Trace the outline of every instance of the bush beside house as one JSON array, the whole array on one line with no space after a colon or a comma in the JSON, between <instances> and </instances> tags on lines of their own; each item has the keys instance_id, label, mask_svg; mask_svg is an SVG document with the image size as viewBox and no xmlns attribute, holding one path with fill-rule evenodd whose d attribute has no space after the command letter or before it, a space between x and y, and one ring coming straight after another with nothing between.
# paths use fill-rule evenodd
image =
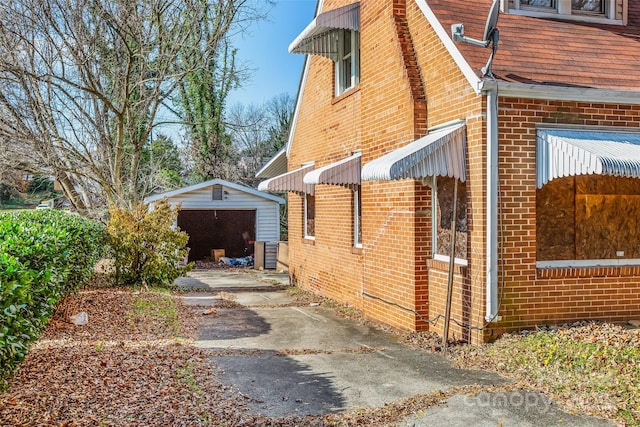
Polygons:
<instances>
[{"instance_id":1,"label":"bush beside house","mask_svg":"<svg viewBox=\"0 0 640 427\"><path fill-rule=\"evenodd\" d=\"M90 279L95 264L101 255L104 241L104 230L101 224L72 214L51 210L17 212L12 214L0 214L0 389L6 385L6 380L24 358L30 344L36 340L51 317L58 302L65 296L76 291Z\"/></svg>"}]
</instances>

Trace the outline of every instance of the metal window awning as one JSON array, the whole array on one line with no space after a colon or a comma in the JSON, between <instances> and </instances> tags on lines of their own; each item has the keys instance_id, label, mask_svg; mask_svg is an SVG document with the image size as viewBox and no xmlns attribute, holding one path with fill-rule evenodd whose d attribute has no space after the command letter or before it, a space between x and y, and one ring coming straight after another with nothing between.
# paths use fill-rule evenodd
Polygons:
<instances>
[{"instance_id":1,"label":"metal window awning","mask_svg":"<svg viewBox=\"0 0 640 427\"><path fill-rule=\"evenodd\" d=\"M315 170L306 174L303 179L304 183L313 185L318 184L349 186L354 185L360 185L361 179L361 153L358 152L344 159Z\"/></svg>"},{"instance_id":2,"label":"metal window awning","mask_svg":"<svg viewBox=\"0 0 640 427\"><path fill-rule=\"evenodd\" d=\"M314 164L309 164L295 170L272 178L261 182L258 187L259 191L273 192L275 193L292 191L291 192L314 194L314 186L305 184L303 180L304 175L312 171L314 168Z\"/></svg>"},{"instance_id":3,"label":"metal window awning","mask_svg":"<svg viewBox=\"0 0 640 427\"><path fill-rule=\"evenodd\" d=\"M295 53L317 55L323 56L336 61L338 53L337 46L338 34L338 30L343 29L360 30L360 4L357 2L319 14L315 18L296 38L289 46L289 53Z\"/></svg>"},{"instance_id":4,"label":"metal window awning","mask_svg":"<svg viewBox=\"0 0 640 427\"><path fill-rule=\"evenodd\" d=\"M537 134L537 187L541 188L546 183L556 178L579 175L596 174L640 178L640 132L628 132L572 129L538 129Z\"/></svg>"},{"instance_id":5,"label":"metal window awning","mask_svg":"<svg viewBox=\"0 0 640 427\"><path fill-rule=\"evenodd\" d=\"M368 163L362 169L362 180L393 180L410 178L419 179L435 176L446 176L458 178L462 181L466 181L466 166L465 162L466 142L466 127L463 122L458 124L432 131L427 135L409 144Z\"/></svg>"}]
</instances>

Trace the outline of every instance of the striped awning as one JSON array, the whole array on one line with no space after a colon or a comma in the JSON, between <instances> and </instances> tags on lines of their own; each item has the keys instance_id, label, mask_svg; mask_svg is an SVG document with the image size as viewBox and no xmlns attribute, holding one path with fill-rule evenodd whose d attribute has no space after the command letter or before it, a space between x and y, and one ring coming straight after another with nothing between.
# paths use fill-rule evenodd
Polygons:
<instances>
[{"instance_id":1,"label":"striped awning","mask_svg":"<svg viewBox=\"0 0 640 427\"><path fill-rule=\"evenodd\" d=\"M289 53L295 53L317 55L323 56L336 61L338 53L338 30L343 29L360 30L360 4L357 2L319 14L315 18L296 38L289 46Z\"/></svg>"},{"instance_id":2,"label":"striped awning","mask_svg":"<svg viewBox=\"0 0 640 427\"><path fill-rule=\"evenodd\" d=\"M428 135L368 163L362 169L362 180L391 180L411 178L420 179L435 176L448 176L457 178L462 181L466 181L466 166L465 162L466 142L466 127L464 123L459 123L454 125L432 131Z\"/></svg>"},{"instance_id":3,"label":"striped awning","mask_svg":"<svg viewBox=\"0 0 640 427\"><path fill-rule=\"evenodd\" d=\"M640 132L626 132L571 129L537 129L537 187L541 188L546 183L556 178L579 175L596 174L640 178Z\"/></svg>"},{"instance_id":4,"label":"striped awning","mask_svg":"<svg viewBox=\"0 0 640 427\"><path fill-rule=\"evenodd\" d=\"M345 186L354 185L360 185L361 179L361 153L358 152L347 158L312 171L306 174L303 180L305 184L316 184L339 185Z\"/></svg>"},{"instance_id":5,"label":"striped awning","mask_svg":"<svg viewBox=\"0 0 640 427\"><path fill-rule=\"evenodd\" d=\"M261 182L258 187L258 191L263 191L276 193L289 192L287 191L302 193L314 194L314 186L310 185L304 184L303 179L304 175L312 171L314 168L314 164L309 164L295 170L272 178Z\"/></svg>"}]
</instances>

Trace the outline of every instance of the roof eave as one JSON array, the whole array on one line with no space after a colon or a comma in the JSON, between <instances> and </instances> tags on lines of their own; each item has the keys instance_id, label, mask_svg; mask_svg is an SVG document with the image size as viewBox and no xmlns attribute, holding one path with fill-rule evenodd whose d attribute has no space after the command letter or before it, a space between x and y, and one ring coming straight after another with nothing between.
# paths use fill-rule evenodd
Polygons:
<instances>
[{"instance_id":1,"label":"roof eave","mask_svg":"<svg viewBox=\"0 0 640 427\"><path fill-rule=\"evenodd\" d=\"M185 187L175 190L155 195L149 196L144 199L144 203L151 203L159 200L194 191L210 186L219 184L249 194L283 204L285 203L285 200L279 197L242 185L216 178L211 180Z\"/></svg>"},{"instance_id":2,"label":"roof eave","mask_svg":"<svg viewBox=\"0 0 640 427\"><path fill-rule=\"evenodd\" d=\"M481 94L480 86L481 87L482 80L466 60L451 38L448 31L444 28L432 10L428 5L426 0L414 0L437 35L472 88L477 94Z\"/></svg>"},{"instance_id":3,"label":"roof eave","mask_svg":"<svg viewBox=\"0 0 640 427\"><path fill-rule=\"evenodd\" d=\"M259 179L263 179L270 178L276 176L280 174L281 162L284 162L284 167L286 170L287 166L286 147L282 147L258 172L257 170L255 177ZM274 169L278 173L272 173Z\"/></svg>"},{"instance_id":4,"label":"roof eave","mask_svg":"<svg viewBox=\"0 0 640 427\"><path fill-rule=\"evenodd\" d=\"M636 105L640 104L640 90L605 89L562 86L508 82L502 82L490 80L481 80L478 87L479 92L486 92L490 90L499 89L499 93L500 97L517 97L531 99L546 99L551 100L605 103L628 104Z\"/></svg>"}]
</instances>

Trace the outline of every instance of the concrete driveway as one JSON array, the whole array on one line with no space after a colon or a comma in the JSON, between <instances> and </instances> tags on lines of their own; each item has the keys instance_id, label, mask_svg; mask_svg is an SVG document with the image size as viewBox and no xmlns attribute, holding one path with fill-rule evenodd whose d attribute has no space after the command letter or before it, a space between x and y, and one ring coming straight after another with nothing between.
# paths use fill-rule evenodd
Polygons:
<instances>
[{"instance_id":1,"label":"concrete driveway","mask_svg":"<svg viewBox=\"0 0 640 427\"><path fill-rule=\"evenodd\" d=\"M282 274L244 270L198 270L176 281L177 285L195 290L184 295L185 303L205 308L219 304L221 295L242 305L235 308L219 308L215 316L203 316L197 345L210 350L214 364L224 370L219 379L247 397L251 413L277 417L289 415L325 414L361 408L376 407L416 395L463 385L497 385L509 382L495 373L453 368L443 355L416 351L403 345L394 336L337 316L329 309L318 306L297 306L294 299L277 285L288 284L288 276ZM614 426L614 424L598 418L572 415L562 412L549 399L535 392L521 391L508 393L485 393L471 397L456 395L449 399L446 405L430 408L401 422L402 426L557 426Z\"/></svg>"}]
</instances>

